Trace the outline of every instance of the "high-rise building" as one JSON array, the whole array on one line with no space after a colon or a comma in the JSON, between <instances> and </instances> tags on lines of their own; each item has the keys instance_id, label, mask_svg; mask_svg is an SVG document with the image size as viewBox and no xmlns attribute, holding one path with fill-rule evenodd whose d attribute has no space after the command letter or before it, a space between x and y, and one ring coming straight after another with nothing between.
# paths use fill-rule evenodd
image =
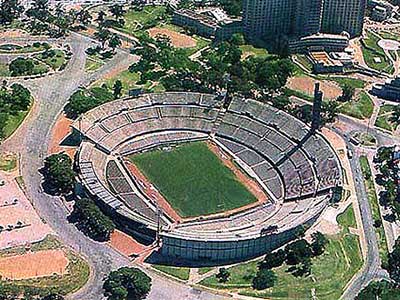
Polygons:
<instances>
[{"instance_id":1,"label":"high-rise building","mask_svg":"<svg viewBox=\"0 0 400 300\"><path fill-rule=\"evenodd\" d=\"M282 35L293 37L302 37L314 34L319 32L330 33L339 33L346 31L353 37L361 34L366 6L366 0L244 0L243 13L243 25L245 34L250 40L259 39L273 39Z\"/></svg>"},{"instance_id":2,"label":"high-rise building","mask_svg":"<svg viewBox=\"0 0 400 300\"><path fill-rule=\"evenodd\" d=\"M291 20L293 8L293 0L244 0L243 4L243 24L245 35L252 39L277 36L281 34L288 34L291 29Z\"/></svg>"},{"instance_id":3,"label":"high-rise building","mask_svg":"<svg viewBox=\"0 0 400 300\"><path fill-rule=\"evenodd\" d=\"M321 31L322 16L323 6L323 0L296 0L295 3L293 26L291 34L297 36L306 36L311 35L317 33Z\"/></svg>"},{"instance_id":4,"label":"high-rise building","mask_svg":"<svg viewBox=\"0 0 400 300\"><path fill-rule=\"evenodd\" d=\"M362 32L363 25L367 0L324 0L324 5L322 23L322 31L329 33L340 33L344 31L348 32L350 35L352 37L360 35Z\"/></svg>"}]
</instances>

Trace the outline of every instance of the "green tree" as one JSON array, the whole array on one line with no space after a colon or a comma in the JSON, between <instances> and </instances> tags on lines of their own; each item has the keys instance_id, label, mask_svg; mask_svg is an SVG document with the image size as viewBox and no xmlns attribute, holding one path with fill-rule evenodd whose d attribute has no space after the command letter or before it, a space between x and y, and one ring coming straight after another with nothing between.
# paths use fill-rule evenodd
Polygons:
<instances>
[{"instance_id":1,"label":"green tree","mask_svg":"<svg viewBox=\"0 0 400 300\"><path fill-rule=\"evenodd\" d=\"M111 32L107 29L100 28L100 30L95 33L95 37L101 42L101 48L104 49L107 42L111 36Z\"/></svg>"},{"instance_id":2,"label":"green tree","mask_svg":"<svg viewBox=\"0 0 400 300\"><path fill-rule=\"evenodd\" d=\"M115 226L109 217L106 216L91 199L84 198L75 200L74 209L69 219L73 223L75 223L78 229L91 238L97 241L105 241L109 240L111 235L115 228Z\"/></svg>"},{"instance_id":3,"label":"green tree","mask_svg":"<svg viewBox=\"0 0 400 300\"><path fill-rule=\"evenodd\" d=\"M110 6L109 11L110 9L110 12L115 18L117 20L124 15L125 11L122 5L118 4L113 4L115 5Z\"/></svg>"},{"instance_id":4,"label":"green tree","mask_svg":"<svg viewBox=\"0 0 400 300\"><path fill-rule=\"evenodd\" d=\"M344 84L342 88L342 95L339 96L337 100L343 102L351 101L354 96L355 92L355 88L353 86L346 84Z\"/></svg>"},{"instance_id":5,"label":"green tree","mask_svg":"<svg viewBox=\"0 0 400 300\"><path fill-rule=\"evenodd\" d=\"M93 17L92 16L89 12L89 11L85 9L86 10L80 10L77 15L78 19L78 21L84 25L85 26L89 25L91 22Z\"/></svg>"},{"instance_id":6,"label":"green tree","mask_svg":"<svg viewBox=\"0 0 400 300\"><path fill-rule=\"evenodd\" d=\"M312 234L312 242L311 246L313 253L314 256L318 256L324 253L325 249L326 246L329 241L328 240L323 234L319 232L316 232Z\"/></svg>"},{"instance_id":7,"label":"green tree","mask_svg":"<svg viewBox=\"0 0 400 300\"><path fill-rule=\"evenodd\" d=\"M254 277L252 283L252 287L257 290L263 290L267 288L273 287L276 283L277 281L277 277L275 273L271 270L267 269L259 269L257 273L256 277Z\"/></svg>"},{"instance_id":8,"label":"green tree","mask_svg":"<svg viewBox=\"0 0 400 300\"><path fill-rule=\"evenodd\" d=\"M285 262L286 258L286 254L284 250L280 249L274 252L267 253L263 261L259 264L259 268L262 269L270 269L274 268L279 267Z\"/></svg>"},{"instance_id":9,"label":"green tree","mask_svg":"<svg viewBox=\"0 0 400 300\"><path fill-rule=\"evenodd\" d=\"M360 292L355 298L355 300L367 300L394 299L398 299L397 297L400 291L393 284L385 280L380 280L382 281L373 281L366 287L362 290Z\"/></svg>"},{"instance_id":10,"label":"green tree","mask_svg":"<svg viewBox=\"0 0 400 300\"><path fill-rule=\"evenodd\" d=\"M397 125L400 125L400 105L396 105L393 110L392 114L390 118L390 122L391 121Z\"/></svg>"},{"instance_id":11,"label":"green tree","mask_svg":"<svg viewBox=\"0 0 400 300\"><path fill-rule=\"evenodd\" d=\"M298 264L304 260L306 258L310 258L312 255L312 249L310 245L306 240L302 239L296 241L289 244L285 247L286 257L286 262L290 265L294 265Z\"/></svg>"},{"instance_id":12,"label":"green tree","mask_svg":"<svg viewBox=\"0 0 400 300\"><path fill-rule=\"evenodd\" d=\"M13 76L33 75L34 66L34 63L32 59L28 58L19 57L10 62L9 69L12 75Z\"/></svg>"},{"instance_id":13,"label":"green tree","mask_svg":"<svg viewBox=\"0 0 400 300\"><path fill-rule=\"evenodd\" d=\"M122 95L122 84L121 80L116 80L113 87L114 99L117 99L121 97Z\"/></svg>"},{"instance_id":14,"label":"green tree","mask_svg":"<svg viewBox=\"0 0 400 300\"><path fill-rule=\"evenodd\" d=\"M399 237L396 241L394 246L392 252L389 253L388 262L388 271L391 279L394 280L398 285L400 282L400 239Z\"/></svg>"},{"instance_id":15,"label":"green tree","mask_svg":"<svg viewBox=\"0 0 400 300\"><path fill-rule=\"evenodd\" d=\"M44 163L43 173L47 187L51 193L58 194L66 194L70 193L73 189L75 184L75 174L72 168L72 160L68 155L63 152L59 153L48 156L45 160Z\"/></svg>"},{"instance_id":16,"label":"green tree","mask_svg":"<svg viewBox=\"0 0 400 300\"><path fill-rule=\"evenodd\" d=\"M121 40L118 35L114 34L110 36L108 42L109 47L113 49L115 51L116 48L120 46L121 46L122 43Z\"/></svg>"},{"instance_id":17,"label":"green tree","mask_svg":"<svg viewBox=\"0 0 400 300\"><path fill-rule=\"evenodd\" d=\"M150 291L151 287L151 278L139 269L135 268L124 267L112 272L111 272L104 283L103 287L105 291L105 296L110 300L140 300L144 299Z\"/></svg>"},{"instance_id":18,"label":"green tree","mask_svg":"<svg viewBox=\"0 0 400 300\"><path fill-rule=\"evenodd\" d=\"M20 17L24 10L24 8L20 3L20 1L16 0L2 0L0 4L0 24L5 25L11 24L12 22Z\"/></svg>"},{"instance_id":19,"label":"green tree","mask_svg":"<svg viewBox=\"0 0 400 300\"><path fill-rule=\"evenodd\" d=\"M219 270L217 274L216 275L217 279L218 277L219 282L224 283L225 283L229 280L230 274L228 270L226 268L222 267L223 268L219 268Z\"/></svg>"}]
</instances>

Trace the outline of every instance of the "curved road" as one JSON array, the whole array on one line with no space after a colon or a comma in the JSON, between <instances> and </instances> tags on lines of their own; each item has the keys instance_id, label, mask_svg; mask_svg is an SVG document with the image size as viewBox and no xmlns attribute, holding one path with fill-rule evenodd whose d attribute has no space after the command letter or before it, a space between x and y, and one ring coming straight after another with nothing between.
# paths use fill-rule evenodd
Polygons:
<instances>
[{"instance_id":1,"label":"curved road","mask_svg":"<svg viewBox=\"0 0 400 300\"><path fill-rule=\"evenodd\" d=\"M86 237L67 221L68 212L59 197L53 197L44 193L41 189L42 178L38 170L43 166L43 159L47 153L48 143L51 130L57 118L70 96L81 86L85 86L105 75L106 73L128 67L136 58L124 52L118 52L115 57L98 71L92 74L86 74L84 70L86 56L85 51L91 42L89 38L74 33L65 41L70 44L73 55L64 72L56 74L50 77L22 82L25 86L29 87L37 102L34 112L19 131L2 145L0 149L6 151L13 151L19 153L21 158L21 174L24 178L28 195L41 218L51 226L65 244L71 247L83 255L88 261L92 271L91 278L84 288L68 298L80 300L99 300L103 298L102 283L105 276L113 269L130 264L129 260L105 244L93 241ZM149 274L153 279L153 287L148 299L153 300L191 300L200 299L207 300L224 298L213 294L197 290L174 281L168 280L157 275Z\"/></svg>"}]
</instances>

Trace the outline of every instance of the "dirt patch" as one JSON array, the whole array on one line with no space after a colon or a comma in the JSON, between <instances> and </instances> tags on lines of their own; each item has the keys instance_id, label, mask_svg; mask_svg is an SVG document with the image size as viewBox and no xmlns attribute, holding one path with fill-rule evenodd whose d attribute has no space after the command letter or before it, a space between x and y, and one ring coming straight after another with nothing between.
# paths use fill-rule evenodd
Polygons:
<instances>
[{"instance_id":1,"label":"dirt patch","mask_svg":"<svg viewBox=\"0 0 400 300\"><path fill-rule=\"evenodd\" d=\"M196 46L196 40L189 36L181 33L176 32L172 30L165 28L159 28L155 27L148 30L150 37L154 38L158 35L164 35L169 37L173 46L179 48L192 48Z\"/></svg>"},{"instance_id":2,"label":"dirt patch","mask_svg":"<svg viewBox=\"0 0 400 300\"><path fill-rule=\"evenodd\" d=\"M312 78L307 76L300 77L293 77L289 79L288 84L288 88L299 91L309 95L313 95L314 91L315 84L318 80ZM336 83L328 81L320 81L320 88L324 94L324 98L331 100L336 98L342 94L342 90Z\"/></svg>"},{"instance_id":3,"label":"dirt patch","mask_svg":"<svg viewBox=\"0 0 400 300\"><path fill-rule=\"evenodd\" d=\"M135 240L135 239L128 235L118 230L114 230L114 231L111 235L109 243L111 247L115 249L119 252L126 256L138 256L146 250L147 248L146 246L141 244Z\"/></svg>"},{"instance_id":4,"label":"dirt patch","mask_svg":"<svg viewBox=\"0 0 400 300\"><path fill-rule=\"evenodd\" d=\"M61 114L57 120L55 125L52 130L51 138L49 142L48 154L52 154L57 153L63 151L65 151L73 160L74 154L75 156L76 148L74 147L69 147L61 146L62 141L70 134L71 130L70 125L74 122L70 119L66 118L64 114Z\"/></svg>"},{"instance_id":5,"label":"dirt patch","mask_svg":"<svg viewBox=\"0 0 400 300\"><path fill-rule=\"evenodd\" d=\"M6 257L0 259L0 273L2 278L17 280L50 276L54 274L62 275L65 274L69 261L63 250L43 250L45 251L34 252L30 252L22 255Z\"/></svg>"}]
</instances>

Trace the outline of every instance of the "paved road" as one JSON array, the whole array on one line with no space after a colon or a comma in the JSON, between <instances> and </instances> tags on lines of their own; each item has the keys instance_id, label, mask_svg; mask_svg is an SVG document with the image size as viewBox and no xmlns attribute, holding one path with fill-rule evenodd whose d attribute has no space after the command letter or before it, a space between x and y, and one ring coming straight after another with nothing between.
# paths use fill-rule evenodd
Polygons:
<instances>
[{"instance_id":1,"label":"paved road","mask_svg":"<svg viewBox=\"0 0 400 300\"><path fill-rule=\"evenodd\" d=\"M81 86L85 86L103 76L108 72L128 67L136 58L123 52L118 53L112 60L96 73L88 75L84 72L85 58L85 49L91 44L91 39L73 33L67 41L71 46L73 56L64 72L47 78L24 81L24 85L28 86L37 101L37 107L33 116L26 121L24 135L17 134L0 146L0 150L18 152L21 156L21 172L27 187L27 193L38 213L44 221L48 223L59 236L63 242L85 256L92 269L92 275L87 285L77 293L73 294L68 298L79 300L102 300L102 282L105 276L113 269L130 264L129 260L105 244L95 242L86 237L66 220L68 213L60 198L47 195L40 189L42 178L37 169L42 167L43 159L46 155L50 133L57 117L71 95ZM207 292L203 292L173 281L167 280L154 274L150 274L153 279L153 287L148 299L153 300L218 300L224 298Z\"/></svg>"},{"instance_id":2,"label":"paved road","mask_svg":"<svg viewBox=\"0 0 400 300\"><path fill-rule=\"evenodd\" d=\"M334 130L338 133L340 133L347 143L347 146L354 154L353 158L349 160L353 175L356 193L359 204L363 229L367 245L367 252L363 270L358 274L348 287L344 294L342 295L342 299L353 299L363 287L365 287L372 279L388 279L388 273L381 268L381 264L379 256L379 249L376 234L373 225L373 219L371 209L369 203L362 173L359 161L359 149L356 149L340 131ZM381 135L379 135L379 139L385 139Z\"/></svg>"}]
</instances>

